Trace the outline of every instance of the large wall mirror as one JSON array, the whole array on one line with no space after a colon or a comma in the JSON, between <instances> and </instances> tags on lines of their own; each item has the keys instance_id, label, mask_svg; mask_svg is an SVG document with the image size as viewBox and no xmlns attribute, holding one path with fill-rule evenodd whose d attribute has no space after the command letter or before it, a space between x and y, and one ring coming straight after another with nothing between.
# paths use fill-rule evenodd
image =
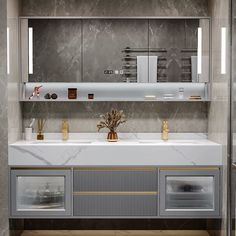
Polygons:
<instances>
[{"instance_id":1,"label":"large wall mirror","mask_svg":"<svg viewBox=\"0 0 236 236\"><path fill-rule=\"evenodd\" d=\"M144 83L171 82L209 82L209 54L210 47L209 42L210 22L209 18L193 19L78 19L25 19L21 18L22 76L23 82L79 82Z\"/></svg>"}]
</instances>

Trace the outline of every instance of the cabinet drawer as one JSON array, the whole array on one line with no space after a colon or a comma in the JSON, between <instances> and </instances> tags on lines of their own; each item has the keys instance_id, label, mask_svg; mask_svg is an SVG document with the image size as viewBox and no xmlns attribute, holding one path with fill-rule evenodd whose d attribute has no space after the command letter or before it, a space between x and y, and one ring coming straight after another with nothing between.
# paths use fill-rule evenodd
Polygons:
<instances>
[{"instance_id":1,"label":"cabinet drawer","mask_svg":"<svg viewBox=\"0 0 236 236\"><path fill-rule=\"evenodd\" d=\"M157 171L154 167L153 169L119 169L94 169L92 170L86 169L74 170L74 191L78 192L81 191L157 191Z\"/></svg>"},{"instance_id":2,"label":"cabinet drawer","mask_svg":"<svg viewBox=\"0 0 236 236\"><path fill-rule=\"evenodd\" d=\"M105 195L99 194L95 195L87 194L81 195L74 195L74 216L157 216L157 195L154 194L150 195L120 195Z\"/></svg>"}]
</instances>

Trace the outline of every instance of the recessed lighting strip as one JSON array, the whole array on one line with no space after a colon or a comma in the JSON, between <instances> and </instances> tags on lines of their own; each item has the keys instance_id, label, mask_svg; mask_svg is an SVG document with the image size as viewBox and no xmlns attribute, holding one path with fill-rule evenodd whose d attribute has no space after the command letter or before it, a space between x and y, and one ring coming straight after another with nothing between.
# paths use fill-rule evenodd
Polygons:
<instances>
[{"instance_id":1,"label":"recessed lighting strip","mask_svg":"<svg viewBox=\"0 0 236 236\"><path fill-rule=\"evenodd\" d=\"M29 27L28 35L29 39L28 37L29 49L29 53L28 58L29 56L28 60L29 58L29 74L33 74L33 28L31 27Z\"/></svg>"},{"instance_id":2,"label":"recessed lighting strip","mask_svg":"<svg viewBox=\"0 0 236 236\"><path fill-rule=\"evenodd\" d=\"M198 29L198 41L197 56L197 73L198 75L202 74L202 29L200 26Z\"/></svg>"},{"instance_id":3,"label":"recessed lighting strip","mask_svg":"<svg viewBox=\"0 0 236 236\"><path fill-rule=\"evenodd\" d=\"M221 73L222 75L226 74L226 43L227 37L226 35L227 31L226 27L222 27L221 30Z\"/></svg>"}]
</instances>

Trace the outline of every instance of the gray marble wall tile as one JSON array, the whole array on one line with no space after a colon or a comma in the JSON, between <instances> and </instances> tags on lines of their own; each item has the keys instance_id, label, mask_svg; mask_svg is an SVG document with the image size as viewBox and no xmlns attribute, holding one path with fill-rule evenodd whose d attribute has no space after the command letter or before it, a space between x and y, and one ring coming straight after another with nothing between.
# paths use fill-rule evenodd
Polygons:
<instances>
[{"instance_id":1,"label":"gray marble wall tile","mask_svg":"<svg viewBox=\"0 0 236 236\"><path fill-rule=\"evenodd\" d=\"M19 68L18 33L18 22L19 24L18 18L13 16L9 16L7 19L7 24L9 28L9 45L10 49L9 62L10 64L9 73L7 77L8 83L8 138L8 142L11 143L21 138L22 128L22 119L21 108L19 100L19 81L20 83L19 74Z\"/></svg>"},{"instance_id":2,"label":"gray marble wall tile","mask_svg":"<svg viewBox=\"0 0 236 236\"><path fill-rule=\"evenodd\" d=\"M7 77L8 87L8 105L7 103L8 109L8 143L11 143L21 139L22 133L22 113L20 103L18 99L19 97L19 52L18 43L19 33L18 26L19 22L18 20L20 4L20 0L7 0L7 25L9 29L9 43L10 49L9 60L10 64L9 73ZM15 220L11 220L10 225L10 230L9 235L14 236L19 236L24 228L23 220L18 220L20 221L15 222ZM0 180L7 182L7 177L8 175L7 170L7 166L5 166L6 173L5 173L5 178ZM2 190L3 192L8 190ZM6 214L6 219L8 216Z\"/></svg>"},{"instance_id":3,"label":"gray marble wall tile","mask_svg":"<svg viewBox=\"0 0 236 236\"><path fill-rule=\"evenodd\" d=\"M48 81L53 82L81 82L81 63L82 36L81 31L82 29L80 20L29 20L29 27L33 27L34 61L34 71L33 75L29 75L29 82L35 82L39 81L44 82Z\"/></svg>"},{"instance_id":4,"label":"gray marble wall tile","mask_svg":"<svg viewBox=\"0 0 236 236\"><path fill-rule=\"evenodd\" d=\"M208 16L208 0L167 0L121 0L55 0L22 0L22 10L21 15L55 16Z\"/></svg>"},{"instance_id":5,"label":"gray marble wall tile","mask_svg":"<svg viewBox=\"0 0 236 236\"><path fill-rule=\"evenodd\" d=\"M6 62L7 54L7 39L6 35L7 25L7 0L0 0L0 62L1 60L0 67L0 125L0 182L0 187L1 191L0 200L0 220L1 218L0 225L0 235L7 236L9 232L8 219L8 163L7 158L8 146L8 132L7 125L8 127L7 112L7 66Z\"/></svg>"},{"instance_id":6,"label":"gray marble wall tile","mask_svg":"<svg viewBox=\"0 0 236 236\"><path fill-rule=\"evenodd\" d=\"M209 108L209 112L208 129L209 139L222 144L224 148L223 149L224 164L223 169L223 183L228 183L227 182L227 163L228 159L227 146L227 139L229 123L228 121L229 113L229 95L230 65L230 53L229 49L230 41L229 42L230 37L229 32L230 34L229 26L230 18L229 20L230 12L230 1L228 0L220 1L222 0L211 0L209 10L210 8L210 14L212 18L212 69L212 89L211 87L212 100ZM224 75L221 74L221 27L227 27L227 33L228 31L227 40L227 73ZM222 223L221 230L220 234L223 236L227 234L227 219L227 209L227 199L228 185L224 184L224 186L222 190L223 194L222 203Z\"/></svg>"},{"instance_id":7,"label":"gray marble wall tile","mask_svg":"<svg viewBox=\"0 0 236 236\"><path fill-rule=\"evenodd\" d=\"M10 63L9 69L9 73L7 78L8 82L8 142L11 143L21 138L22 128L22 120L21 107L19 101L19 72L20 74L19 67L19 49L18 45L19 35L19 28L18 30L19 23L18 19L19 13L19 0L8 0L7 5L7 25L9 29L9 65Z\"/></svg>"},{"instance_id":8,"label":"gray marble wall tile","mask_svg":"<svg viewBox=\"0 0 236 236\"><path fill-rule=\"evenodd\" d=\"M170 132L200 132L207 133L207 104L203 103L167 103L145 102L130 102L108 103L104 102L88 103L48 103L24 103L24 126L28 125L29 121L32 117L39 118L46 118L47 120L45 128L45 132L61 132L61 127L62 119L68 119L70 126L70 132L97 132L96 124L100 121L100 115L112 109L110 108L122 109L126 115L128 120L127 123L119 128L119 132L161 132L161 124L163 119L169 119ZM106 133L106 130L101 131Z\"/></svg>"}]
</instances>

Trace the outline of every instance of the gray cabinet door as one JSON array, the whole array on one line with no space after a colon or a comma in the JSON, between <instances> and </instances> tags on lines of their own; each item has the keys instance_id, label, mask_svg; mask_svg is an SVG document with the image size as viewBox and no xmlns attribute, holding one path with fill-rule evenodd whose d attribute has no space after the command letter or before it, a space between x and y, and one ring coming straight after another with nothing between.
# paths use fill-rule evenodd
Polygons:
<instances>
[{"instance_id":1,"label":"gray cabinet door","mask_svg":"<svg viewBox=\"0 0 236 236\"><path fill-rule=\"evenodd\" d=\"M67 216L71 215L71 200L72 192L71 187L72 183L71 178L71 170L36 170L22 170L18 169L16 170L11 170L11 215L19 217L54 217Z\"/></svg>"},{"instance_id":2,"label":"gray cabinet door","mask_svg":"<svg viewBox=\"0 0 236 236\"><path fill-rule=\"evenodd\" d=\"M216 217L220 215L219 186L219 176L220 172L218 169L202 170L170 170L160 169L160 215L173 217L177 216L190 217Z\"/></svg>"}]
</instances>

